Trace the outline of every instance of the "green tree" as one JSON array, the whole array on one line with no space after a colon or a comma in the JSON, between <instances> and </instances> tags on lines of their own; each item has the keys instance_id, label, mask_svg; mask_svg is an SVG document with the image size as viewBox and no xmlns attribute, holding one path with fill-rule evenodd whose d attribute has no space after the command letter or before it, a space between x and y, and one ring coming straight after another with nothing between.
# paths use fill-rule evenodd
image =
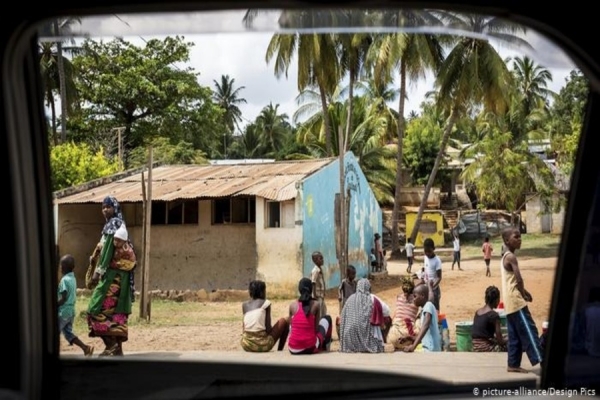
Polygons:
<instances>
[{"instance_id":1,"label":"green tree","mask_svg":"<svg viewBox=\"0 0 600 400\"><path fill-rule=\"evenodd\" d=\"M570 177L574 166L576 153L578 148L586 104L589 92L589 82L579 70L573 70L566 80L566 84L554 98L550 112L551 117L549 129L552 139L552 147L556 154L557 164L561 170Z\"/></svg>"},{"instance_id":2,"label":"green tree","mask_svg":"<svg viewBox=\"0 0 600 400\"><path fill-rule=\"evenodd\" d=\"M206 97L209 92L203 89L198 83L197 74L191 67L185 68L180 66L189 60L189 54L192 43L185 43L182 37L168 37L163 40L154 39L147 41L144 47L136 46L122 39L116 39L108 42L87 40L81 45L81 53L72 60L78 72L78 83L83 109L78 126L85 131L81 134L87 137L96 135L101 132L108 132L117 127L124 127L123 138L126 166L129 150L145 144L145 137L156 134L156 129L163 129L162 134L169 135L168 127L164 124L175 109L181 118L187 117L186 111L193 114L196 106L212 100Z\"/></svg>"},{"instance_id":3,"label":"green tree","mask_svg":"<svg viewBox=\"0 0 600 400\"><path fill-rule=\"evenodd\" d=\"M298 68L297 86L300 93L308 88L318 88L322 111L327 155L333 155L333 147L331 122L329 118L327 100L336 89L341 78L341 71L338 61L337 46L334 33L321 34L317 33L310 34L302 33L294 34L275 34L271 39L266 52L266 63L274 62L274 72L276 77L287 76L289 68L295 56ZM285 23L294 26L301 26L305 28L316 26L323 22L332 22L333 15L331 11L312 10L308 11L292 11L285 13Z\"/></svg>"},{"instance_id":4,"label":"green tree","mask_svg":"<svg viewBox=\"0 0 600 400\"><path fill-rule=\"evenodd\" d=\"M435 115L428 113L424 113L424 115L410 121L407 125L406 135L403 138L405 149L403 163L411 172L412 183L418 185L424 185L428 179L432 168L435 163L436 157L439 152L440 142L443 132L443 126L436 120ZM437 177L436 183L440 184L442 180L446 178L447 174L440 172Z\"/></svg>"},{"instance_id":5,"label":"green tree","mask_svg":"<svg viewBox=\"0 0 600 400\"><path fill-rule=\"evenodd\" d=\"M66 141L66 134L67 114L71 115L78 102L78 93L75 81L75 76L76 72L72 65L71 60L64 55L65 53L76 54L79 48L72 46L64 47L61 41L55 42L41 41L39 45L39 53L41 72L44 89L44 94L46 106L50 107L51 117L51 121L50 125L52 133L52 140L55 146L59 143L57 131L57 115L55 98L58 95L60 99L61 113L61 142ZM59 30L59 34L69 28L70 24L75 21L71 19L52 21L52 26L46 28L51 31ZM46 32L54 36L51 32Z\"/></svg>"},{"instance_id":6,"label":"green tree","mask_svg":"<svg viewBox=\"0 0 600 400\"><path fill-rule=\"evenodd\" d=\"M223 158L227 158L227 143L230 142L233 135L236 129L239 130L239 124L242 120L242 113L238 106L248 101L244 98L240 97L240 93L246 86L235 87L235 79L228 76L230 75L222 75L220 82L214 81L215 89L213 97L214 101L219 105L224 112L223 117L227 131L223 131Z\"/></svg>"},{"instance_id":7,"label":"green tree","mask_svg":"<svg viewBox=\"0 0 600 400\"><path fill-rule=\"evenodd\" d=\"M106 156L103 150L93 151L89 145L85 144L76 144L72 142L69 142L52 147L50 155L50 161L52 176L52 183L53 191L55 191L90 181L105 176L118 172L118 164L117 160Z\"/></svg>"},{"instance_id":8,"label":"green tree","mask_svg":"<svg viewBox=\"0 0 600 400\"><path fill-rule=\"evenodd\" d=\"M512 77L504 61L489 41L474 37L460 37L442 64L436 77L435 85L438 91L438 104L449 114L438 154L425 188L413 230L410 236L413 242L416 238L428 197L445 154L450 136L457 121L473 105L482 105L485 110L501 114L505 112L509 106ZM450 14L446 17L451 27L461 29L495 38L501 42L511 42L527 45L526 41L516 35L524 28L495 17L485 17L481 15L461 14Z\"/></svg>"},{"instance_id":9,"label":"green tree","mask_svg":"<svg viewBox=\"0 0 600 400\"><path fill-rule=\"evenodd\" d=\"M271 157L275 156L284 149L284 145L287 141L287 137L291 135L291 127L288 121L289 118L287 114L280 114L278 110L280 104L274 105L271 103L263 108L260 113L256 118L255 125L259 135L261 144L263 149L264 155Z\"/></svg>"},{"instance_id":10,"label":"green tree","mask_svg":"<svg viewBox=\"0 0 600 400\"><path fill-rule=\"evenodd\" d=\"M395 179L395 170L394 165L396 146L387 144L386 140L388 128L385 116L380 115L378 105L370 103L367 97L356 97L354 101L352 120L353 131L348 141L348 148L358 159L362 170L380 205L391 205L393 201L393 186ZM325 138L322 134L323 116L322 112L316 112L297 128L297 141L306 146L313 157L327 157ZM329 118L332 124L333 132L332 138L337 141L341 126L345 124L348 118L348 107L347 102L340 99L329 105ZM339 148L334 148L334 156L338 155ZM306 98L310 100L310 96Z\"/></svg>"},{"instance_id":11,"label":"green tree","mask_svg":"<svg viewBox=\"0 0 600 400\"><path fill-rule=\"evenodd\" d=\"M187 164L208 164L206 154L199 150L195 150L191 144L185 141L181 141L175 144L171 144L168 138L163 137L159 137L151 140L153 161L168 165ZM130 167L135 168L147 165L148 155L148 149L143 145L132 150L130 158Z\"/></svg>"},{"instance_id":12,"label":"green tree","mask_svg":"<svg viewBox=\"0 0 600 400\"><path fill-rule=\"evenodd\" d=\"M399 93L397 133L396 180L395 185L394 206L392 214L392 256L399 256L398 222L401 204L401 198L403 159L403 146L406 127L405 112L405 103L407 96L407 79L413 82L424 77L427 71L437 71L440 67L443 60L443 54L442 43L438 35L410 33L400 32L377 35L371 50L370 58L373 59L374 73L375 77L380 80L388 80L396 70L399 74ZM443 25L442 21L434 14L426 11L412 10L400 10L396 12L384 13L383 18L387 25L400 27L433 26Z\"/></svg>"}]
</instances>

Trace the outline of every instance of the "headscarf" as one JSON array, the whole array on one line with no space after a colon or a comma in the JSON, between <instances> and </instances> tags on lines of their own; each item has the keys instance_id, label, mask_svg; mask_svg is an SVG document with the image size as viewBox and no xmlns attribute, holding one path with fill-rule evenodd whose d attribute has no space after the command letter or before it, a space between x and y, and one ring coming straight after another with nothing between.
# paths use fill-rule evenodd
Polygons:
<instances>
[{"instance_id":1,"label":"headscarf","mask_svg":"<svg viewBox=\"0 0 600 400\"><path fill-rule=\"evenodd\" d=\"M309 278L303 277L299 282L298 289L300 296L298 300L302 303L302 307L304 312L307 317L310 313L310 303L312 299L312 282Z\"/></svg>"},{"instance_id":2,"label":"headscarf","mask_svg":"<svg viewBox=\"0 0 600 400\"><path fill-rule=\"evenodd\" d=\"M374 299L371 293L371 286L368 279L362 278L357 282L357 288L355 293L349 297L342 311L340 329L340 350L343 352L365 352L374 353L383 352L383 340L378 338L381 334L380 326L371 325L371 320L374 307ZM379 329L379 335L374 331Z\"/></svg>"},{"instance_id":3,"label":"headscarf","mask_svg":"<svg viewBox=\"0 0 600 400\"><path fill-rule=\"evenodd\" d=\"M103 201L103 206L106 205L113 207L114 211L113 217L107 220L103 228L102 233L104 235L113 235L121 225L123 222L123 217L120 205L116 198L112 196L107 196Z\"/></svg>"}]
</instances>

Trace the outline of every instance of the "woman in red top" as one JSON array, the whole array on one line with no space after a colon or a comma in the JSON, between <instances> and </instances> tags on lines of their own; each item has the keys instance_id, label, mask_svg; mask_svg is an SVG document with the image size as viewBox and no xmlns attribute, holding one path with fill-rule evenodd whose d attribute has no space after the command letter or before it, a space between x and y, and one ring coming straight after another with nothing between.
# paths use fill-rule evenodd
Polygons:
<instances>
[{"instance_id":1,"label":"woman in red top","mask_svg":"<svg viewBox=\"0 0 600 400\"><path fill-rule=\"evenodd\" d=\"M311 296L312 292L312 281L308 278L302 278L299 282L298 288L300 296L298 300L291 303L289 308L290 322L290 333L288 343L288 348L291 354L312 354L329 349L332 333L332 321L329 315L323 316L319 321L316 316L319 315L319 302Z\"/></svg>"}]
</instances>

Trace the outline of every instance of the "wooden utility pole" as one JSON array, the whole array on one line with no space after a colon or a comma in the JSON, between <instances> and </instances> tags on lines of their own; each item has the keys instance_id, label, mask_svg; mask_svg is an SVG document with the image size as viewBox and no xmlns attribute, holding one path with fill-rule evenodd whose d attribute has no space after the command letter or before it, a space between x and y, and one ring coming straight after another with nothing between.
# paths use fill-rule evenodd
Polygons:
<instances>
[{"instance_id":1,"label":"wooden utility pole","mask_svg":"<svg viewBox=\"0 0 600 400\"><path fill-rule=\"evenodd\" d=\"M122 134L125 129L125 127L116 127L118 128L113 128L113 132L115 130L117 131L117 135L118 157L118 165L119 171L123 171L124 167L123 158L123 153Z\"/></svg>"},{"instance_id":2,"label":"wooden utility pole","mask_svg":"<svg viewBox=\"0 0 600 400\"><path fill-rule=\"evenodd\" d=\"M142 259L142 286L140 298L140 318L149 321L151 316L151 304L149 294L149 269L150 263L150 238L152 194L152 169L153 161L152 146L150 146L148 152L148 178L147 191L144 179L144 175L142 171L143 212L143 225L142 240L143 244Z\"/></svg>"},{"instance_id":3,"label":"wooden utility pole","mask_svg":"<svg viewBox=\"0 0 600 400\"><path fill-rule=\"evenodd\" d=\"M341 279L345 278L346 269L348 264L348 238L347 240L348 233L347 224L348 218L346 210L347 206L345 190L345 175L344 168L345 144L343 128L340 126L338 130L339 162L339 176L340 184L339 207L339 221L340 225L339 232L339 241L340 245L339 260L340 275Z\"/></svg>"}]
</instances>

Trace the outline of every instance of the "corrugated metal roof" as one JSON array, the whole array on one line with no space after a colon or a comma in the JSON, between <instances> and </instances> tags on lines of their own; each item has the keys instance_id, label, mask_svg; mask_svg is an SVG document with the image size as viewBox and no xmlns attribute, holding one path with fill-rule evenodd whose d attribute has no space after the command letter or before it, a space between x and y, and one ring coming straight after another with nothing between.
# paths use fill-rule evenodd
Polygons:
<instances>
[{"instance_id":1,"label":"corrugated metal roof","mask_svg":"<svg viewBox=\"0 0 600 400\"><path fill-rule=\"evenodd\" d=\"M268 163L228 165L184 165L155 167L152 171L152 200L169 201L190 198L210 198L246 195L262 197L273 201L283 201L295 198L297 194L296 184L319 169L332 162L334 158L312 160L286 161ZM104 198L109 195L115 196L121 203L142 201L141 172L87 190L83 184L81 190L69 190L69 194L61 197L56 195L55 204L91 203L101 203Z\"/></svg>"}]
</instances>

